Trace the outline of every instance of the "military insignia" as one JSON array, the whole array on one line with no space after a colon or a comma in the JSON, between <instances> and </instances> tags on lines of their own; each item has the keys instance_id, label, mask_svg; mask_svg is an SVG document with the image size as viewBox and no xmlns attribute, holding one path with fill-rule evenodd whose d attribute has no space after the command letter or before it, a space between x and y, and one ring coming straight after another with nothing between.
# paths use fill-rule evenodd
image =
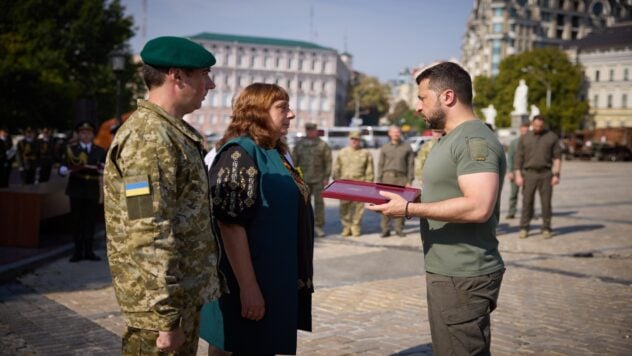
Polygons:
<instances>
[{"instance_id":1,"label":"military insignia","mask_svg":"<svg viewBox=\"0 0 632 356\"><path fill-rule=\"evenodd\" d=\"M471 159L477 161L485 161L487 157L488 153L488 146L486 141L482 138L476 137L467 139L467 143L469 154Z\"/></svg>"},{"instance_id":2,"label":"military insignia","mask_svg":"<svg viewBox=\"0 0 632 356\"><path fill-rule=\"evenodd\" d=\"M146 179L139 181L125 184L125 193L126 197L133 197L142 195L146 195L150 194L150 189L148 180Z\"/></svg>"}]
</instances>

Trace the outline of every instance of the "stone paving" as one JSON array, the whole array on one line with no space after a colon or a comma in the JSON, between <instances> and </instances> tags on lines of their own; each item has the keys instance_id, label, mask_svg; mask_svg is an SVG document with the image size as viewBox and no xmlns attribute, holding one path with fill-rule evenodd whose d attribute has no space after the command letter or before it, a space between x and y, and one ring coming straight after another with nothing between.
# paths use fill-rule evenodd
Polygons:
<instances>
[{"instance_id":1,"label":"stone paving","mask_svg":"<svg viewBox=\"0 0 632 356\"><path fill-rule=\"evenodd\" d=\"M492 315L492 353L499 355L630 355L632 351L632 193L630 182L632 163L564 162L562 180L554 194L553 240L543 240L539 234L539 220L534 220L530 237L522 241L517 238L518 220L502 220L499 229L500 248L507 266L497 310ZM343 355L352 354L375 355L432 355L432 349L426 309L424 276L417 221L407 221L407 237L379 238L379 216L367 211L363 221L364 235L359 238L340 238L336 201L327 200L327 238L317 240L315 255L314 333L299 332L299 355ZM62 258L14 281L0 286L0 355L117 354L124 323L113 296L107 265L104 261L70 264ZM199 354L206 354L206 344L202 341ZM503 207L507 199L506 193L503 197Z\"/></svg>"}]
</instances>

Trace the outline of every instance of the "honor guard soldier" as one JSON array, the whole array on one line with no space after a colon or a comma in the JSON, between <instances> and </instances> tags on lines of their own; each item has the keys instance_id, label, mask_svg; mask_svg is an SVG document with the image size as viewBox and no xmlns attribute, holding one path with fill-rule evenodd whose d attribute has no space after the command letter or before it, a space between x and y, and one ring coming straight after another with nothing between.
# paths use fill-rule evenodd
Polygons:
<instances>
[{"instance_id":1,"label":"honor guard soldier","mask_svg":"<svg viewBox=\"0 0 632 356\"><path fill-rule=\"evenodd\" d=\"M354 131L349 134L349 146L342 149L336 158L334 168L333 179L346 179L370 182L374 181L374 171L373 158L371 154L368 150L362 149L362 144L360 132ZM343 227L341 236L352 236L357 237L361 235L361 221L364 210L364 203L348 201L340 201L340 216Z\"/></svg>"},{"instance_id":2,"label":"honor guard soldier","mask_svg":"<svg viewBox=\"0 0 632 356\"><path fill-rule=\"evenodd\" d=\"M322 140L318 135L317 125L313 123L307 123L305 126L306 136L297 143L292 153L292 158L295 165L301 171L303 180L309 187L314 203L315 225L315 232L316 236L321 237L325 236L324 229L325 220L324 213L324 201L321 195L323 189L328 183L331 174L332 156L331 150L327 143Z\"/></svg>"},{"instance_id":3,"label":"honor guard soldier","mask_svg":"<svg viewBox=\"0 0 632 356\"><path fill-rule=\"evenodd\" d=\"M83 260L99 261L100 257L93 253L93 238L95 227L95 221L99 203L100 193L100 178L105 160L105 150L93 143L95 127L92 123L86 121L78 124L75 129L80 140L74 144L67 146L63 162L59 169L59 174L63 176L69 175L66 192L70 200L70 206L73 226L74 250L69 262L76 262Z\"/></svg>"},{"instance_id":4,"label":"honor guard soldier","mask_svg":"<svg viewBox=\"0 0 632 356\"><path fill-rule=\"evenodd\" d=\"M37 140L38 144L39 152L39 167L38 182L45 182L49 181L51 172L55 159L54 144L52 140L50 128L41 128L40 135Z\"/></svg>"},{"instance_id":5,"label":"honor guard soldier","mask_svg":"<svg viewBox=\"0 0 632 356\"><path fill-rule=\"evenodd\" d=\"M200 311L203 304L219 297L221 291L218 273L218 246L212 232L208 175L203 161L205 138L181 118L199 108L205 96L215 85L209 75L211 67L216 61L213 55L200 45L185 38L173 37L158 37L147 42L140 54L143 64L143 78L149 91L147 100L137 100L137 110L119 128L108 151L104 175L104 197L109 264L116 296L127 326L122 343L124 355L156 355L166 353L173 355L193 355L197 353Z\"/></svg>"},{"instance_id":6,"label":"honor guard soldier","mask_svg":"<svg viewBox=\"0 0 632 356\"><path fill-rule=\"evenodd\" d=\"M24 131L24 138L18 142L17 147L18 164L21 175L22 183L26 185L35 183L39 157L38 143L35 137L35 132L31 127L27 127Z\"/></svg>"}]
</instances>

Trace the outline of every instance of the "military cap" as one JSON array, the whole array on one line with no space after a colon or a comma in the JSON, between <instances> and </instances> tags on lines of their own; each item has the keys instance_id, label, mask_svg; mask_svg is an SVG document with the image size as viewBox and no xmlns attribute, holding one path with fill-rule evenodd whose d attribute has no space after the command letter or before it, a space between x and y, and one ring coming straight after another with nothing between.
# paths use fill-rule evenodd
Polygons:
<instances>
[{"instance_id":1,"label":"military cap","mask_svg":"<svg viewBox=\"0 0 632 356\"><path fill-rule=\"evenodd\" d=\"M308 130L316 130L317 128L317 124L313 123L306 123L305 125L305 129Z\"/></svg>"},{"instance_id":2,"label":"military cap","mask_svg":"<svg viewBox=\"0 0 632 356\"><path fill-rule=\"evenodd\" d=\"M208 51L201 45L188 39L179 37L166 36L156 38L151 40L146 43L140 54L142 61L146 64L158 67L195 68L208 68L215 64L216 60L212 53Z\"/></svg>"},{"instance_id":3,"label":"military cap","mask_svg":"<svg viewBox=\"0 0 632 356\"><path fill-rule=\"evenodd\" d=\"M352 139L361 139L361 135L359 131L353 131L349 133L349 138Z\"/></svg>"},{"instance_id":4,"label":"military cap","mask_svg":"<svg viewBox=\"0 0 632 356\"><path fill-rule=\"evenodd\" d=\"M87 121L83 121L83 122L78 123L75 128L75 131L79 132L84 130L88 130L93 132L95 131L95 127L91 122Z\"/></svg>"}]
</instances>

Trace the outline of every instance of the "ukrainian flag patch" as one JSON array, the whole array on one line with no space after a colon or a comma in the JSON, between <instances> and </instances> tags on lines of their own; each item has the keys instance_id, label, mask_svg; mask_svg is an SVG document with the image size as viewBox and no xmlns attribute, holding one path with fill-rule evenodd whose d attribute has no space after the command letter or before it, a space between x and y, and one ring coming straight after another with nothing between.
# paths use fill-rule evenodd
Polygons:
<instances>
[{"instance_id":1,"label":"ukrainian flag patch","mask_svg":"<svg viewBox=\"0 0 632 356\"><path fill-rule=\"evenodd\" d=\"M144 181L139 181L131 183L126 183L125 186L125 193L126 197L132 197L144 195L148 195L150 194L150 190L149 183L147 180L142 180Z\"/></svg>"}]
</instances>

